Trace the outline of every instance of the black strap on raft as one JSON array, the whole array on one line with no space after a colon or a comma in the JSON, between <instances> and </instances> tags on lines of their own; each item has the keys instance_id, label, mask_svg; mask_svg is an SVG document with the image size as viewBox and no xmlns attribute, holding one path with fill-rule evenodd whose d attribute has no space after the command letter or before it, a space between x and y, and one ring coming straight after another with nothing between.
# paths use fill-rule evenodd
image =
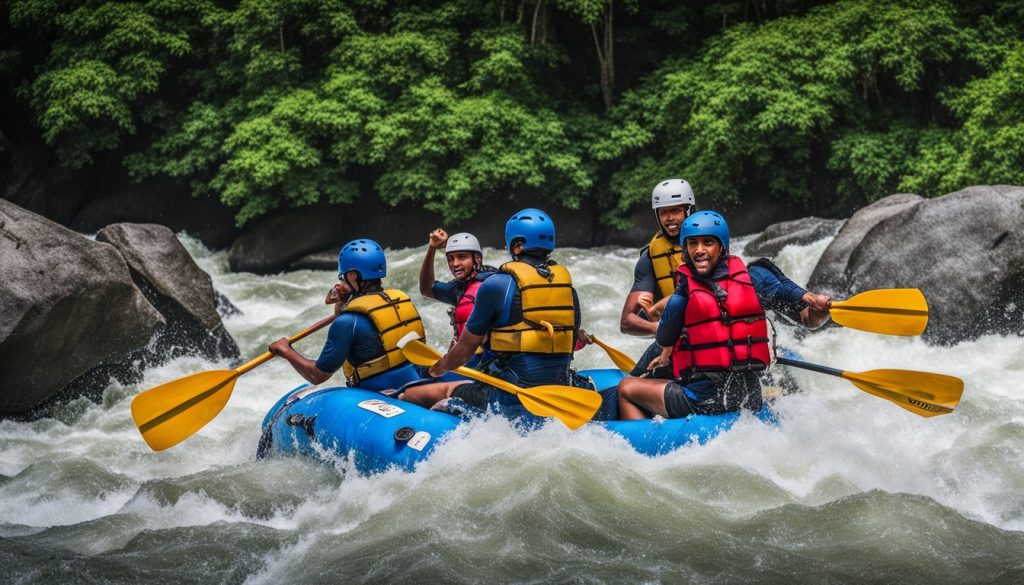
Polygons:
<instances>
[{"instance_id":1,"label":"black strap on raft","mask_svg":"<svg viewBox=\"0 0 1024 585\"><path fill-rule=\"evenodd\" d=\"M317 416L315 415L308 417L300 413L293 413L286 418L285 422L289 426L302 428L306 433L308 439L312 443L315 439L315 434L314 427Z\"/></svg>"}]
</instances>

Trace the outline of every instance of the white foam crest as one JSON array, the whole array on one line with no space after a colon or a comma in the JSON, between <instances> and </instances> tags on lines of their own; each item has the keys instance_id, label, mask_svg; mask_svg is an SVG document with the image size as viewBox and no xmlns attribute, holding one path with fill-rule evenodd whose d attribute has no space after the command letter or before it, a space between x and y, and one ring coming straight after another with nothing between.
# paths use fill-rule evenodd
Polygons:
<instances>
[{"instance_id":1,"label":"white foam crest","mask_svg":"<svg viewBox=\"0 0 1024 585\"><path fill-rule=\"evenodd\" d=\"M80 492L77 485L62 485L59 481L46 485L35 486L31 489L16 492L7 486L0 488L0 517L3 523L18 524L37 527L66 526L97 519L115 514L134 495L134 488L119 489L98 494Z\"/></svg>"},{"instance_id":2,"label":"white foam crest","mask_svg":"<svg viewBox=\"0 0 1024 585\"><path fill-rule=\"evenodd\" d=\"M146 530L157 530L196 526L206 526L219 522L243 522L271 526L273 522L263 519L248 517L235 508L221 503L200 493L184 493L172 504L162 502L151 494L140 493L120 509L118 513L133 515L143 518Z\"/></svg>"}]
</instances>

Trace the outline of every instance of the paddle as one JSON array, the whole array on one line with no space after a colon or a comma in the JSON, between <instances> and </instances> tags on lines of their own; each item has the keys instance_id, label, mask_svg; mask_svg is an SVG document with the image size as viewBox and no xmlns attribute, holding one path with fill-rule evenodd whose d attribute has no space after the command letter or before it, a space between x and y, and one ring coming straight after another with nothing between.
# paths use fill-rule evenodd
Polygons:
<instances>
[{"instance_id":1,"label":"paddle","mask_svg":"<svg viewBox=\"0 0 1024 585\"><path fill-rule=\"evenodd\" d=\"M861 390L892 402L909 411L924 417L929 417L951 413L958 404L962 394L964 385L962 380L952 376L916 371L893 369L874 370L860 373L848 372L823 366L785 358L776 358L777 363L844 378L852 383Z\"/></svg>"},{"instance_id":2,"label":"paddle","mask_svg":"<svg viewBox=\"0 0 1024 585\"><path fill-rule=\"evenodd\" d=\"M636 366L636 362L623 352L601 341L593 335L589 335L591 340L605 351L616 367L623 371L630 372Z\"/></svg>"},{"instance_id":3,"label":"paddle","mask_svg":"<svg viewBox=\"0 0 1024 585\"><path fill-rule=\"evenodd\" d=\"M913 336L920 335L924 331L928 321L928 307L926 299L919 289L879 289L860 293L845 301L833 301L830 311L832 320L843 326L871 332L892 335Z\"/></svg>"},{"instance_id":4,"label":"paddle","mask_svg":"<svg viewBox=\"0 0 1024 585\"><path fill-rule=\"evenodd\" d=\"M155 451L161 451L175 445L192 435L209 422L222 410L229 398L237 378L274 357L269 351L234 370L214 370L197 373L146 390L136 396L131 403L132 417L147 444ZM330 324L337 316L331 315L288 339L293 343Z\"/></svg>"},{"instance_id":5,"label":"paddle","mask_svg":"<svg viewBox=\"0 0 1024 585\"><path fill-rule=\"evenodd\" d=\"M453 371L458 374L490 385L517 396L526 409L537 416L557 418L571 429L575 430L590 420L602 403L601 395L597 392L568 386L554 385L546 385L522 388L500 379L466 367L460 366ZM440 353L415 338L415 334L409 334L398 342L406 358L412 363L422 366L432 366L442 357Z\"/></svg>"}]
</instances>

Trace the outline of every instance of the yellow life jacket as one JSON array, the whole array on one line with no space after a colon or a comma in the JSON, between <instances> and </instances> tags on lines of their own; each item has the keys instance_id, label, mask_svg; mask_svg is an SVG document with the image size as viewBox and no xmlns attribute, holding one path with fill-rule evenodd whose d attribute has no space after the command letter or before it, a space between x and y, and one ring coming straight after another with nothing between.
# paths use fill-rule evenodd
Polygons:
<instances>
[{"instance_id":1,"label":"yellow life jacket","mask_svg":"<svg viewBox=\"0 0 1024 585\"><path fill-rule=\"evenodd\" d=\"M521 261L512 261L500 266L499 271L513 276L516 280L521 300L522 321L511 325L493 329L490 333L491 348L497 352L557 354L571 354L575 347L575 305L573 300L571 275L563 266L553 264L541 268L549 272L548 276L542 275L536 267Z\"/></svg>"},{"instance_id":2,"label":"yellow life jacket","mask_svg":"<svg viewBox=\"0 0 1024 585\"><path fill-rule=\"evenodd\" d=\"M403 364L407 361L401 350L397 346L397 342L409 332L416 332L421 339L426 339L421 319L409 296L395 288L382 291L376 291L361 295L351 300L343 307L342 312L363 314L370 318L379 335L385 351L384 355L359 365L354 365L346 360L343 365L343 370L350 386L358 385L360 381Z\"/></svg>"},{"instance_id":3,"label":"yellow life jacket","mask_svg":"<svg viewBox=\"0 0 1024 585\"><path fill-rule=\"evenodd\" d=\"M659 230L651 239L648 250L657 284L661 293L662 297L669 297L676 289L675 277L676 271L683 262L683 248L678 244L673 243Z\"/></svg>"}]
</instances>

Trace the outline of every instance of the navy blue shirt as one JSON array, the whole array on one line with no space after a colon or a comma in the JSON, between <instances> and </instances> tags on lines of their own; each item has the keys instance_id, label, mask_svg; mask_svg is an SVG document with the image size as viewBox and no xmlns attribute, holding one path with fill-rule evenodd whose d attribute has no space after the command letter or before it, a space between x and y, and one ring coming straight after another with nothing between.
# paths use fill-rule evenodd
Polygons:
<instances>
[{"instance_id":1,"label":"navy blue shirt","mask_svg":"<svg viewBox=\"0 0 1024 585\"><path fill-rule=\"evenodd\" d=\"M756 295L765 310L776 310L791 316L798 313L805 305L800 299L807 291L793 282L771 263L771 268L760 265L762 260L747 267ZM681 336L688 298L687 281L684 279L668 301L659 323L656 335L656 342L662 347L674 346ZM713 270L712 277L725 276L728 272L727 258L723 256L720 262Z\"/></svg>"},{"instance_id":2,"label":"navy blue shirt","mask_svg":"<svg viewBox=\"0 0 1024 585\"><path fill-rule=\"evenodd\" d=\"M649 250L645 248L642 252L635 265L634 272L634 281L630 292L650 292L655 294L657 300L661 295L660 290L657 284L652 261L649 254Z\"/></svg>"},{"instance_id":3,"label":"navy blue shirt","mask_svg":"<svg viewBox=\"0 0 1024 585\"><path fill-rule=\"evenodd\" d=\"M339 370L345 361L355 364L361 364L372 359L382 356L385 352L378 333L370 318L364 315L355 313L341 313L329 327L328 338L315 364L318 369L326 373L333 373Z\"/></svg>"},{"instance_id":4,"label":"navy blue shirt","mask_svg":"<svg viewBox=\"0 0 1024 585\"><path fill-rule=\"evenodd\" d=\"M455 278L450 281L444 282L435 280L431 288L433 294L435 299L443 303L451 305L456 305L460 296L459 291L460 290L459 283Z\"/></svg>"},{"instance_id":5,"label":"navy blue shirt","mask_svg":"<svg viewBox=\"0 0 1024 585\"><path fill-rule=\"evenodd\" d=\"M472 333L479 336L485 335L492 329L512 325L511 317L514 297L517 290L516 280L511 274L497 273L484 281L477 291L475 305L465 327ZM518 378L520 386L528 386L564 382L565 375L572 358L570 354L548 354L518 353L509 355L509 367ZM575 308L574 325L579 328L581 320L577 293L573 287L572 291ZM540 261L525 255L519 259L532 264L536 264Z\"/></svg>"}]
</instances>

